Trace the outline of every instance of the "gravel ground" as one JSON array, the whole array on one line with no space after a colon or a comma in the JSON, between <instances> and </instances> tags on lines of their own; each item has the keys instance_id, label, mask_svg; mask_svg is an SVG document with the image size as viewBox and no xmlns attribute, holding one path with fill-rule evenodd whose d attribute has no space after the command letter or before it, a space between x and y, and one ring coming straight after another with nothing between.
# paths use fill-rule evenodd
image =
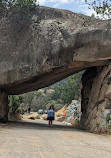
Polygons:
<instances>
[{"instance_id":1,"label":"gravel ground","mask_svg":"<svg viewBox=\"0 0 111 158\"><path fill-rule=\"evenodd\" d=\"M48 127L47 122L48 121L38 120L36 121L23 122L15 123L8 123L8 124L5 128L5 130L0 131L0 158L111 158L111 136L102 135L98 135L90 133L89 133L75 129L70 126L64 126L63 124L55 122L53 126L52 127Z\"/></svg>"}]
</instances>

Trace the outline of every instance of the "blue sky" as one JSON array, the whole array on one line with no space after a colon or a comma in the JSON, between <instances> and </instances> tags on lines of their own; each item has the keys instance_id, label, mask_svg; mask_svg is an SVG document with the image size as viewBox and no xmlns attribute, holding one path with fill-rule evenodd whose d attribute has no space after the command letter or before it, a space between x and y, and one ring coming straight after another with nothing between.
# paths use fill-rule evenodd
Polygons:
<instances>
[{"instance_id":1,"label":"blue sky","mask_svg":"<svg viewBox=\"0 0 111 158\"><path fill-rule=\"evenodd\" d=\"M85 0L39 0L39 4L43 6L46 6L56 8L65 9L70 10L77 13L80 13L91 16L94 11L92 9L88 9L88 7L85 2Z\"/></svg>"}]
</instances>

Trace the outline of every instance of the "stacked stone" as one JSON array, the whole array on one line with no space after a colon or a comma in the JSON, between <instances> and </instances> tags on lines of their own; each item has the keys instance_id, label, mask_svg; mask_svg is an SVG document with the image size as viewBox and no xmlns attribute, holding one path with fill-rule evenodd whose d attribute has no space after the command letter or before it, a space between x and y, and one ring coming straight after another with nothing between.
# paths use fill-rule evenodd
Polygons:
<instances>
[{"instance_id":1,"label":"stacked stone","mask_svg":"<svg viewBox=\"0 0 111 158\"><path fill-rule=\"evenodd\" d=\"M72 102L68 108L67 107L66 121L66 122L70 122L72 120L80 121L81 117L81 103L76 100L72 100Z\"/></svg>"}]
</instances>

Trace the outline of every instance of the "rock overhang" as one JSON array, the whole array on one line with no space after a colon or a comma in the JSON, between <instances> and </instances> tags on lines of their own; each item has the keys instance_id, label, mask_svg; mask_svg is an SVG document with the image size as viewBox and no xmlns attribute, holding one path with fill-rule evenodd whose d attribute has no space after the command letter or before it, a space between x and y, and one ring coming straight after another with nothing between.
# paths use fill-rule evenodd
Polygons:
<instances>
[{"instance_id":1,"label":"rock overhang","mask_svg":"<svg viewBox=\"0 0 111 158\"><path fill-rule=\"evenodd\" d=\"M1 17L0 22L0 29L1 27L0 36L0 87L4 89L9 94L18 94L38 89L47 86L56 82L72 74L88 68L89 67L104 65L106 65L110 62L111 56L111 34L110 27L111 29L111 24L110 20L103 21L96 19L83 15L74 13L69 11L49 8L45 7L37 7L36 11L33 14L32 18L32 22L27 28L25 24L19 24L19 22L11 20L7 17Z\"/></svg>"}]
</instances>

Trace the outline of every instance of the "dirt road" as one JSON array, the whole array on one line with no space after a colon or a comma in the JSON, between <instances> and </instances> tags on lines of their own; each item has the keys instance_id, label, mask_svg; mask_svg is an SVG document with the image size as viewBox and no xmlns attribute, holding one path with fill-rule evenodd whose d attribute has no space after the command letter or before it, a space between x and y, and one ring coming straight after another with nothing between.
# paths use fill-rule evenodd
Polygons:
<instances>
[{"instance_id":1,"label":"dirt road","mask_svg":"<svg viewBox=\"0 0 111 158\"><path fill-rule=\"evenodd\" d=\"M38 121L34 121L19 123L8 123L8 126L4 127L6 128L0 132L0 158L111 158L111 137L109 136L96 135L75 129L71 127L65 126L63 124L57 123L54 124L53 127L49 128L46 121L41 121L36 120Z\"/></svg>"}]
</instances>

